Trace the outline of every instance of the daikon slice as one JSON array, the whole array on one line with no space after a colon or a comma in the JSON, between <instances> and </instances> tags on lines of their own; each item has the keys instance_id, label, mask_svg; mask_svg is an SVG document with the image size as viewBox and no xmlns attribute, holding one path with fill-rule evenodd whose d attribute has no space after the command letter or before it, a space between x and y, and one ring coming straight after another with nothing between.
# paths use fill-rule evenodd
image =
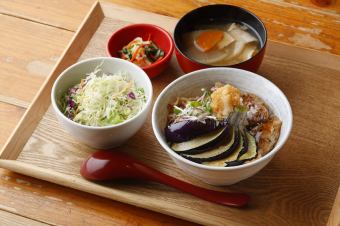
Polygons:
<instances>
[{"instance_id":1,"label":"daikon slice","mask_svg":"<svg viewBox=\"0 0 340 226\"><path fill-rule=\"evenodd\" d=\"M245 45L244 42L237 40L229 47L231 48L226 49L226 51L228 54L228 55L224 60L226 61L236 57L241 54L241 53L243 50Z\"/></svg>"},{"instance_id":2,"label":"daikon slice","mask_svg":"<svg viewBox=\"0 0 340 226\"><path fill-rule=\"evenodd\" d=\"M232 36L225 32L224 31L223 38L217 45L217 48L220 49L222 49L229 46L229 45L235 41L235 40Z\"/></svg>"},{"instance_id":3,"label":"daikon slice","mask_svg":"<svg viewBox=\"0 0 340 226\"><path fill-rule=\"evenodd\" d=\"M187 33L183 35L183 46L184 44L186 50L186 54L191 58L201 63L208 64L213 64L224 59L228 54L222 49L214 48L206 52L203 52L198 49L195 45L193 41L202 31L203 30L199 31L195 31Z\"/></svg>"},{"instance_id":4,"label":"daikon slice","mask_svg":"<svg viewBox=\"0 0 340 226\"><path fill-rule=\"evenodd\" d=\"M246 45L245 45L243 50L239 56L238 58L239 58L241 62L244 61L248 60L249 59L254 55L255 55L257 48L257 43L252 42L254 43L249 43Z\"/></svg>"},{"instance_id":5,"label":"daikon slice","mask_svg":"<svg viewBox=\"0 0 340 226\"><path fill-rule=\"evenodd\" d=\"M231 23L227 30L228 32L234 29L238 29L239 27L236 23L232 23L232 25Z\"/></svg>"},{"instance_id":6,"label":"daikon slice","mask_svg":"<svg viewBox=\"0 0 340 226\"><path fill-rule=\"evenodd\" d=\"M182 41L186 55L192 59L202 63L217 66L225 66L240 63L250 58L258 52L259 48L259 42L256 36L253 35L246 25L244 25L237 23L232 23L229 25L221 25L207 29L197 30L184 34Z\"/></svg>"},{"instance_id":7,"label":"daikon slice","mask_svg":"<svg viewBox=\"0 0 340 226\"><path fill-rule=\"evenodd\" d=\"M229 33L233 38L242 42L244 42L244 44L246 44L252 42L257 42L258 40L254 36L247 32L243 30L239 29L234 29L230 31L229 32Z\"/></svg>"},{"instance_id":8,"label":"daikon slice","mask_svg":"<svg viewBox=\"0 0 340 226\"><path fill-rule=\"evenodd\" d=\"M239 41L235 41L226 48L224 50L226 54L225 58L224 58L213 65L217 66L224 66L233 64L238 63L238 56L240 55L244 48L244 43Z\"/></svg>"},{"instance_id":9,"label":"daikon slice","mask_svg":"<svg viewBox=\"0 0 340 226\"><path fill-rule=\"evenodd\" d=\"M232 23L232 25L231 23L227 29L228 32L234 29L236 29L247 30L247 26L245 25L241 25L236 23Z\"/></svg>"}]
</instances>

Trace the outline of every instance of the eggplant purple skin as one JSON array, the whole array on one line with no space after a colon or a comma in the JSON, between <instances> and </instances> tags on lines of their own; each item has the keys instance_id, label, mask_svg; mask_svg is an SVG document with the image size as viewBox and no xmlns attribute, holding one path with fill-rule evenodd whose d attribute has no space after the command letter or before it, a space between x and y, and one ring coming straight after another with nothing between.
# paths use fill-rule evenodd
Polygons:
<instances>
[{"instance_id":1,"label":"eggplant purple skin","mask_svg":"<svg viewBox=\"0 0 340 226\"><path fill-rule=\"evenodd\" d=\"M180 155L183 154L190 154L188 155L195 154L199 154L210 150L215 147L216 147L223 141L225 137L229 137L230 133L230 131L227 124L225 129L222 134L215 139L199 147L185 151L182 151Z\"/></svg>"},{"instance_id":2,"label":"eggplant purple skin","mask_svg":"<svg viewBox=\"0 0 340 226\"><path fill-rule=\"evenodd\" d=\"M199 163L210 161L214 161L217 160L222 159L229 156L237 147L240 141L239 136L241 136L242 135L238 133L240 132L235 131L235 135L234 142L232 145L228 150L232 150L230 151L226 151L220 154L210 158L204 158L198 159L200 158L190 158L190 156L181 155L185 158L194 162ZM231 135L230 128L225 129L228 131L228 132L221 136L222 137L218 140L216 139L215 143L210 143L205 145L205 150L201 151L196 149L196 153L195 150L188 154L199 154L217 147L222 143L224 138L229 139Z\"/></svg>"},{"instance_id":3,"label":"eggplant purple skin","mask_svg":"<svg viewBox=\"0 0 340 226\"><path fill-rule=\"evenodd\" d=\"M187 141L192 139L193 138L203 134L208 133L217 129L221 128L227 124L227 123L223 121L219 121L212 119L208 118L203 121L195 120L185 120L178 122L169 124L165 129L165 136L167 141L173 143L178 143Z\"/></svg>"},{"instance_id":4,"label":"eggplant purple skin","mask_svg":"<svg viewBox=\"0 0 340 226\"><path fill-rule=\"evenodd\" d=\"M244 164L245 160L236 160L231 162L230 162L225 166L227 167L238 166Z\"/></svg>"},{"instance_id":5,"label":"eggplant purple skin","mask_svg":"<svg viewBox=\"0 0 340 226\"><path fill-rule=\"evenodd\" d=\"M237 158L238 158L247 152L248 148L248 140L245 134L245 131L241 131L243 132L240 131L240 137L241 136L243 137L244 145L243 143L243 148L240 152Z\"/></svg>"}]
</instances>

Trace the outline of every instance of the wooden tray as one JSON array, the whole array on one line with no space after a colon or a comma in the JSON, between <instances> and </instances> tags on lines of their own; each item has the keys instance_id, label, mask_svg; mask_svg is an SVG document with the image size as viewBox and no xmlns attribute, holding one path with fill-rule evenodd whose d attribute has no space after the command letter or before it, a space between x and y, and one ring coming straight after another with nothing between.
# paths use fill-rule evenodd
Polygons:
<instances>
[{"instance_id":1,"label":"wooden tray","mask_svg":"<svg viewBox=\"0 0 340 226\"><path fill-rule=\"evenodd\" d=\"M105 44L112 32L129 23L143 22L157 24L172 32L177 19L105 3L96 3L91 10L53 70L2 151L0 157L0 166L19 173L141 207L205 225L323 225L329 220L329 225L339 223L336 209L338 204L334 203L333 215L329 218L339 184L340 178L339 153L340 139L340 113L340 78L339 57L277 43L269 42L265 58L259 73L272 81L280 87L289 98L294 114L294 128L288 142L268 166L255 176L235 185L224 188L211 187L183 174L170 159L158 143L152 133L150 116L143 128L132 138L133 142L128 143L120 149L130 153L147 164L165 173L198 185L219 190L227 190L247 192L253 197L249 208L243 209L228 208L210 203L164 186L153 183L127 182L95 184L82 179L79 173L80 164L93 150L77 142L60 127L50 107L50 92L52 84L61 71L78 60L98 56L105 56ZM155 98L168 83L183 74L178 67L176 60L172 59L171 65L166 72L153 80Z\"/></svg>"}]
</instances>

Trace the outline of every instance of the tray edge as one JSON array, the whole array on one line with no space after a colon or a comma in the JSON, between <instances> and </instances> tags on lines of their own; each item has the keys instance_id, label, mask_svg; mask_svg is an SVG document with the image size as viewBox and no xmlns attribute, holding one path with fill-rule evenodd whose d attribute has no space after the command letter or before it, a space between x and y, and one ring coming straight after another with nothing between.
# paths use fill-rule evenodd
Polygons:
<instances>
[{"instance_id":1,"label":"tray edge","mask_svg":"<svg viewBox=\"0 0 340 226\"><path fill-rule=\"evenodd\" d=\"M177 214L172 210L166 208L166 206L156 205L157 200L149 203L144 200L140 200L140 196L136 195L129 193L125 193L125 191L114 189L110 187L106 187L71 175L66 175L49 169L43 168L14 160L8 160L0 159L0 167L10 170L14 172L39 179L62 186L74 189L116 201L153 211L177 218L191 222L207 225L221 225L222 222L226 222L223 219L215 220L203 217L189 217L189 215L181 212ZM133 200L139 200L137 201L131 201Z\"/></svg>"},{"instance_id":2,"label":"tray edge","mask_svg":"<svg viewBox=\"0 0 340 226\"><path fill-rule=\"evenodd\" d=\"M43 116L50 105L50 92L54 81L63 70L77 61L80 56L100 24L104 17L103 11L99 2L97 1L92 5L91 9L85 17L69 43L51 72L42 85L29 107L25 112L16 127L7 140L3 148L0 152L0 159L9 159L13 160L17 158Z\"/></svg>"}]
</instances>

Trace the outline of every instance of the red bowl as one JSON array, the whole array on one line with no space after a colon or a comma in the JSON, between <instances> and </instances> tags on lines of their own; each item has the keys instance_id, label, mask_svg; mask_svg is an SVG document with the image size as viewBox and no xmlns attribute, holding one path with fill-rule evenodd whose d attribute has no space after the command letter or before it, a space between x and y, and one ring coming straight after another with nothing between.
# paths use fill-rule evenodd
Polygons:
<instances>
[{"instance_id":1,"label":"red bowl","mask_svg":"<svg viewBox=\"0 0 340 226\"><path fill-rule=\"evenodd\" d=\"M164 58L150 65L145 67L141 67L148 75L151 78L155 77L163 71L167 67L170 62L171 58L174 48L174 44L172 38L168 32L161 28L157 26L149 24L133 24L124 27L114 32L108 41L107 46L107 54L112 57L116 57L119 58L118 51L120 50L131 41L137 37L141 37L143 40L147 40L151 34L151 40L160 48L164 51Z\"/></svg>"},{"instance_id":2,"label":"red bowl","mask_svg":"<svg viewBox=\"0 0 340 226\"><path fill-rule=\"evenodd\" d=\"M255 15L249 11L240 7L230 5L217 4L213 5L209 5L198 8L188 13L181 18L176 25L174 32L174 41L176 48L176 57L179 64L183 71L186 73L197 70L212 67L230 67L242 69L254 72L257 71L261 64L264 56L267 40L267 32L264 23ZM199 25L208 24L220 23L223 22L238 22L245 23L255 31L260 41L261 47L258 53L246 61L233 65L219 66L215 66L199 63L185 54L185 50L182 44L182 37L184 33L196 30Z\"/></svg>"}]
</instances>

